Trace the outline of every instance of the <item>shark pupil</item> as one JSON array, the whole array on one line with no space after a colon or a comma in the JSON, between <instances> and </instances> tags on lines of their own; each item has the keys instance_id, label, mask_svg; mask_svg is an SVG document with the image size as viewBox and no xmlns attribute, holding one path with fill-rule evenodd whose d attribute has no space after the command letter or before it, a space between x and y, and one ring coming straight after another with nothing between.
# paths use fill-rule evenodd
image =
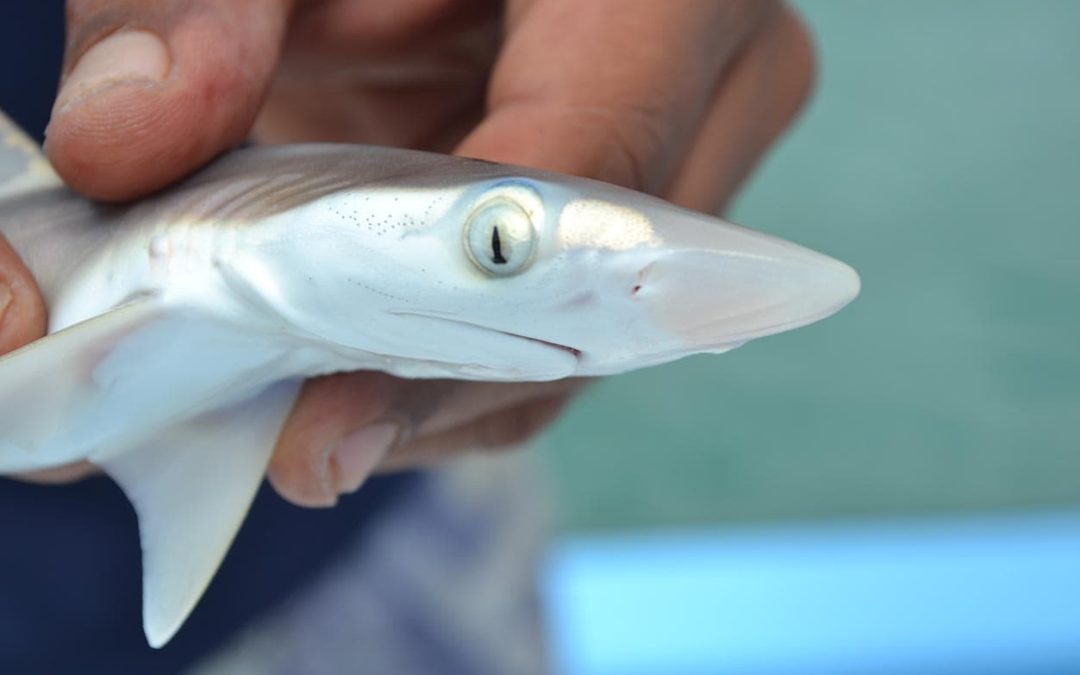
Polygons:
<instances>
[{"instance_id":1,"label":"shark pupil","mask_svg":"<svg viewBox=\"0 0 1080 675\"><path fill-rule=\"evenodd\" d=\"M502 247L498 225L492 229L492 238L491 242L493 254L492 261L496 264L505 264L509 261L503 256Z\"/></svg>"}]
</instances>

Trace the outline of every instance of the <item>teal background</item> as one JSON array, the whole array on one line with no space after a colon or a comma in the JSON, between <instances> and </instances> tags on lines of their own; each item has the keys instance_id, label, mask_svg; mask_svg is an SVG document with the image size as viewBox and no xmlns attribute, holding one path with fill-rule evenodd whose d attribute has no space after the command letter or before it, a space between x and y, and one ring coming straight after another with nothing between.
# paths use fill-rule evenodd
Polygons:
<instances>
[{"instance_id":1,"label":"teal background","mask_svg":"<svg viewBox=\"0 0 1080 675\"><path fill-rule=\"evenodd\" d=\"M994 0L883 2L808 0L797 3L818 39L821 61L817 94L804 118L765 163L732 212L732 220L806 244L853 264L861 273L865 290L854 304L824 323L750 344L725 356L701 357L600 382L542 442L541 458L549 466L560 527L569 530L1033 508L1080 504L1080 39L1080 2Z\"/></svg>"}]
</instances>

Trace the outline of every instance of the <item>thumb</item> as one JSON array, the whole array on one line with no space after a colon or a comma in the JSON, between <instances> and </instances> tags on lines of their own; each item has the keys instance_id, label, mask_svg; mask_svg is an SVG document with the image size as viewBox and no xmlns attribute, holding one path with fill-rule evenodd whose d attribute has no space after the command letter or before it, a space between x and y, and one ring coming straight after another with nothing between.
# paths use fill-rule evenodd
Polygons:
<instances>
[{"instance_id":1,"label":"thumb","mask_svg":"<svg viewBox=\"0 0 1080 675\"><path fill-rule=\"evenodd\" d=\"M158 189L197 168L223 150L241 142L247 134L273 74L292 0L164 0L151 3L138 0L106 0L94 2L69 2L67 21L68 41L63 77L47 133L46 152L59 174L75 189L97 200L124 200Z\"/></svg>"}]
</instances>

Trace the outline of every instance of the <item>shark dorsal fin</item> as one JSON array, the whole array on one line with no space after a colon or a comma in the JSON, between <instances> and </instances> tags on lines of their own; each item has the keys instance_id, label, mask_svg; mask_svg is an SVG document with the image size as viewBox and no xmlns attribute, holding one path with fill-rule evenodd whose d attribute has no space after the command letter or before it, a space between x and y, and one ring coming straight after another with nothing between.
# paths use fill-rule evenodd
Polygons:
<instances>
[{"instance_id":1,"label":"shark dorsal fin","mask_svg":"<svg viewBox=\"0 0 1080 675\"><path fill-rule=\"evenodd\" d=\"M29 137L9 118L0 111L0 199L35 190L57 187L62 185L62 181L54 171L38 145Z\"/></svg>"}]
</instances>

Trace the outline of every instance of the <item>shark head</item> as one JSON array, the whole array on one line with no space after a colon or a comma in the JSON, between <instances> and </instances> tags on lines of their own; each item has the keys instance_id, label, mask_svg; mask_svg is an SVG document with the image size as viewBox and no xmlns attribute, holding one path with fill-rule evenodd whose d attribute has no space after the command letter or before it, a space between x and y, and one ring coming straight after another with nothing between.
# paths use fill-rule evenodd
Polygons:
<instances>
[{"instance_id":1,"label":"shark head","mask_svg":"<svg viewBox=\"0 0 1080 675\"><path fill-rule=\"evenodd\" d=\"M859 291L859 277L848 265L805 248L636 192L596 181L469 161L452 173L457 180L441 185L419 173L408 186L396 175L393 190L383 189L378 182L329 193L285 215L289 220L321 223L322 236L288 242L274 278L290 277L286 314L292 324L338 346L385 356L396 375L522 381L611 374L704 352L721 353L752 339L802 326L830 315L852 300Z\"/></svg>"}]
</instances>

